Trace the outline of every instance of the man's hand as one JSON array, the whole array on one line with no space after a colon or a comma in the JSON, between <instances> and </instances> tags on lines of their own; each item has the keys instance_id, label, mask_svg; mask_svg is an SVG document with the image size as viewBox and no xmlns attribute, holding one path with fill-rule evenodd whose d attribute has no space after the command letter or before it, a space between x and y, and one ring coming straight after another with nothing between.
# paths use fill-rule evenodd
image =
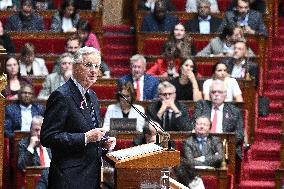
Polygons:
<instances>
[{"instance_id":1,"label":"man's hand","mask_svg":"<svg viewBox=\"0 0 284 189\"><path fill-rule=\"evenodd\" d=\"M109 137L108 140L103 143L103 147L109 150L113 150L116 144L116 138L114 137Z\"/></svg>"},{"instance_id":2,"label":"man's hand","mask_svg":"<svg viewBox=\"0 0 284 189\"><path fill-rule=\"evenodd\" d=\"M244 33L251 34L255 34L255 30L254 30L249 26L245 26L244 31Z\"/></svg>"},{"instance_id":3,"label":"man's hand","mask_svg":"<svg viewBox=\"0 0 284 189\"><path fill-rule=\"evenodd\" d=\"M86 139L86 143L88 143L100 141L105 134L106 132L106 130L102 128L95 128L97 129L93 129L85 133Z\"/></svg>"},{"instance_id":4,"label":"man's hand","mask_svg":"<svg viewBox=\"0 0 284 189\"><path fill-rule=\"evenodd\" d=\"M34 149L35 147L39 145L40 141L41 140L37 137L39 136L31 136L29 146L27 147Z\"/></svg>"}]
</instances>

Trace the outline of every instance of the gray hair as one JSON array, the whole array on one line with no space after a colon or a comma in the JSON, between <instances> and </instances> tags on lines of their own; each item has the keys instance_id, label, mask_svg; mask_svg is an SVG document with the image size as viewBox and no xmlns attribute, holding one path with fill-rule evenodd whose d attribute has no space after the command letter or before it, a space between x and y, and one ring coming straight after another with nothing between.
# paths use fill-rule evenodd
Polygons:
<instances>
[{"instance_id":1,"label":"gray hair","mask_svg":"<svg viewBox=\"0 0 284 189\"><path fill-rule=\"evenodd\" d=\"M211 7L211 2L208 0L198 0L197 3L197 7L200 7L201 4L205 4L210 6L208 7Z\"/></svg>"},{"instance_id":2,"label":"gray hair","mask_svg":"<svg viewBox=\"0 0 284 189\"><path fill-rule=\"evenodd\" d=\"M92 54L96 56L99 60L99 63L101 63L101 55L100 51L99 51L96 49L92 47L86 47L86 46L81 48L75 53L74 58L75 64L80 63L84 62L83 61L83 57L84 55L88 55Z\"/></svg>"},{"instance_id":3,"label":"gray hair","mask_svg":"<svg viewBox=\"0 0 284 189\"><path fill-rule=\"evenodd\" d=\"M228 91L227 90L227 88L224 82L224 81L218 79L214 79L211 84L210 87L210 91L211 93L213 84L222 85L223 85L224 89L224 92Z\"/></svg>"},{"instance_id":4,"label":"gray hair","mask_svg":"<svg viewBox=\"0 0 284 189\"><path fill-rule=\"evenodd\" d=\"M137 55L133 55L130 59L130 63L132 66L133 63L138 61L141 60L146 67L146 60L144 56L139 54L135 54Z\"/></svg>"},{"instance_id":5,"label":"gray hair","mask_svg":"<svg viewBox=\"0 0 284 189\"><path fill-rule=\"evenodd\" d=\"M61 64L63 59L67 57L71 59L73 65L75 63L73 54L67 52L62 54L61 54L59 58L59 63Z\"/></svg>"},{"instance_id":6,"label":"gray hair","mask_svg":"<svg viewBox=\"0 0 284 189\"><path fill-rule=\"evenodd\" d=\"M171 84L171 83L167 81L165 81L161 82L158 86L158 92L160 93L162 89L167 88L173 88L176 92L176 90L175 86Z\"/></svg>"},{"instance_id":7,"label":"gray hair","mask_svg":"<svg viewBox=\"0 0 284 189\"><path fill-rule=\"evenodd\" d=\"M31 129L34 122L38 122L38 123L42 124L43 122L44 117L40 115L37 115L32 117L31 127Z\"/></svg>"}]
</instances>

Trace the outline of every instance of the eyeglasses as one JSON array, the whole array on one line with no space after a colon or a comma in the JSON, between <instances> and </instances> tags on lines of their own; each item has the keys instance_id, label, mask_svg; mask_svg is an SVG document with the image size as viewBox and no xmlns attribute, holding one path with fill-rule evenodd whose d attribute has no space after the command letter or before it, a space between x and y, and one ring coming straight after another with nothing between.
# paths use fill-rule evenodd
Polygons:
<instances>
[{"instance_id":1,"label":"eyeglasses","mask_svg":"<svg viewBox=\"0 0 284 189\"><path fill-rule=\"evenodd\" d=\"M170 93L160 93L159 95L166 97L166 96L170 96L176 93L174 92Z\"/></svg>"},{"instance_id":2,"label":"eyeglasses","mask_svg":"<svg viewBox=\"0 0 284 189\"><path fill-rule=\"evenodd\" d=\"M97 69L100 68L100 64L93 64L89 62L90 63L85 63L83 64L85 67L90 69L93 68Z\"/></svg>"},{"instance_id":3,"label":"eyeglasses","mask_svg":"<svg viewBox=\"0 0 284 189\"><path fill-rule=\"evenodd\" d=\"M222 94L226 91L215 90L211 90L213 91L209 91L213 94L217 94L215 93Z\"/></svg>"}]
</instances>

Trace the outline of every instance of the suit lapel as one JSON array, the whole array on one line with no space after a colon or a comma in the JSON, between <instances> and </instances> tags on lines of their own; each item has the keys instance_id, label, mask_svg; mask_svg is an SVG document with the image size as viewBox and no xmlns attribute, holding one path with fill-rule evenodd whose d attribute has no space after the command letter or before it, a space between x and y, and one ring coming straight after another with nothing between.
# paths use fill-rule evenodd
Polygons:
<instances>
[{"instance_id":1,"label":"suit lapel","mask_svg":"<svg viewBox=\"0 0 284 189\"><path fill-rule=\"evenodd\" d=\"M227 105L225 102L223 110L223 123L222 124L223 128L223 132L226 132L227 128L226 130L228 123L229 125L230 120L230 116L229 118L230 112L229 113Z\"/></svg>"}]
</instances>

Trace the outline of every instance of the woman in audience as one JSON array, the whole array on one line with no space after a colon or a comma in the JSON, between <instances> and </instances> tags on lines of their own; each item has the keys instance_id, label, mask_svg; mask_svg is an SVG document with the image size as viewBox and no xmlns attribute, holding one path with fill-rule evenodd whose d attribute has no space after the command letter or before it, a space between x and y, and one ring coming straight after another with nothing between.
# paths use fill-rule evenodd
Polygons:
<instances>
[{"instance_id":1,"label":"woman in audience","mask_svg":"<svg viewBox=\"0 0 284 189\"><path fill-rule=\"evenodd\" d=\"M76 32L76 26L78 23L80 19L79 13L77 13L77 10L74 3L74 0L64 0L61 5L60 10L53 15L52 20L51 27L51 31L58 32Z\"/></svg>"},{"instance_id":2,"label":"woman in audience","mask_svg":"<svg viewBox=\"0 0 284 189\"><path fill-rule=\"evenodd\" d=\"M143 117L138 113L136 111L130 104L126 102L126 100L121 97L120 94L121 94L128 99L127 100L131 102L132 103L135 101L136 93L131 82L127 82L118 87L118 91L116 95L116 96L118 103L114 104L108 106L106 114L104 120L103 128L107 129L105 130L110 130L110 118L136 118L137 120L136 130L142 132L144 125L145 122ZM144 113L145 111L143 107L139 105L135 104L134 105L139 111Z\"/></svg>"},{"instance_id":3,"label":"woman in audience","mask_svg":"<svg viewBox=\"0 0 284 189\"><path fill-rule=\"evenodd\" d=\"M170 49L174 47L175 54L181 58L187 58L193 55L195 55L195 49L192 43L192 38L186 33L184 25L181 23L179 23L175 25L174 29L170 34L168 41L165 43L164 47L163 52L170 51L167 49L171 48Z\"/></svg>"},{"instance_id":4,"label":"woman in audience","mask_svg":"<svg viewBox=\"0 0 284 189\"><path fill-rule=\"evenodd\" d=\"M209 95L210 87L211 85L213 80L216 79L223 80L225 84L227 92L225 102L233 102L231 101L239 102L243 102L242 92L241 91L237 81L235 78L231 78L228 73L227 70L227 66L223 63L219 62L214 65L213 68L212 72L213 76L211 79L207 79L204 83L203 86L203 90L204 100L210 100L210 93Z\"/></svg>"},{"instance_id":5,"label":"woman in audience","mask_svg":"<svg viewBox=\"0 0 284 189\"><path fill-rule=\"evenodd\" d=\"M48 75L48 71L46 67L44 59L35 57L35 48L33 44L29 43L25 43L22 49L21 54L20 61L20 65L21 75L24 76L28 75L31 76L43 76Z\"/></svg>"},{"instance_id":6,"label":"woman in audience","mask_svg":"<svg viewBox=\"0 0 284 189\"><path fill-rule=\"evenodd\" d=\"M15 46L9 35L4 32L4 30L2 22L0 20L0 39L2 42L3 47L5 48L7 53L15 53Z\"/></svg>"},{"instance_id":7,"label":"woman in audience","mask_svg":"<svg viewBox=\"0 0 284 189\"><path fill-rule=\"evenodd\" d=\"M199 89L198 83L196 77L196 66L192 60L193 59L188 58L183 61L180 66L178 72L179 70L179 77L175 78L169 82L171 83L175 86L176 90L176 100L190 100L197 101L201 99L202 99L202 94Z\"/></svg>"},{"instance_id":8,"label":"woman in audience","mask_svg":"<svg viewBox=\"0 0 284 189\"><path fill-rule=\"evenodd\" d=\"M20 70L20 66L18 62L15 57L11 56L7 58L5 62L6 64L5 68L5 72L7 75L7 84L5 89L1 92L3 96L7 98L8 99L14 100L18 99L18 92L23 84L31 84L31 82L29 79L21 77Z\"/></svg>"},{"instance_id":9,"label":"woman in audience","mask_svg":"<svg viewBox=\"0 0 284 189\"><path fill-rule=\"evenodd\" d=\"M189 12L198 12L197 7L198 7L197 5L199 0L187 0L186 3L186 10L184 11ZM216 0L207 0L209 1L211 5L210 9L211 13L218 13L220 12L218 6L218 4Z\"/></svg>"},{"instance_id":10,"label":"woman in audience","mask_svg":"<svg viewBox=\"0 0 284 189\"><path fill-rule=\"evenodd\" d=\"M92 32L91 27L91 26L88 21L84 20L80 20L77 25L77 32L79 37L81 41L81 45L82 43L84 47L85 46L93 47L100 51L100 46L97 38L95 34Z\"/></svg>"}]
</instances>

